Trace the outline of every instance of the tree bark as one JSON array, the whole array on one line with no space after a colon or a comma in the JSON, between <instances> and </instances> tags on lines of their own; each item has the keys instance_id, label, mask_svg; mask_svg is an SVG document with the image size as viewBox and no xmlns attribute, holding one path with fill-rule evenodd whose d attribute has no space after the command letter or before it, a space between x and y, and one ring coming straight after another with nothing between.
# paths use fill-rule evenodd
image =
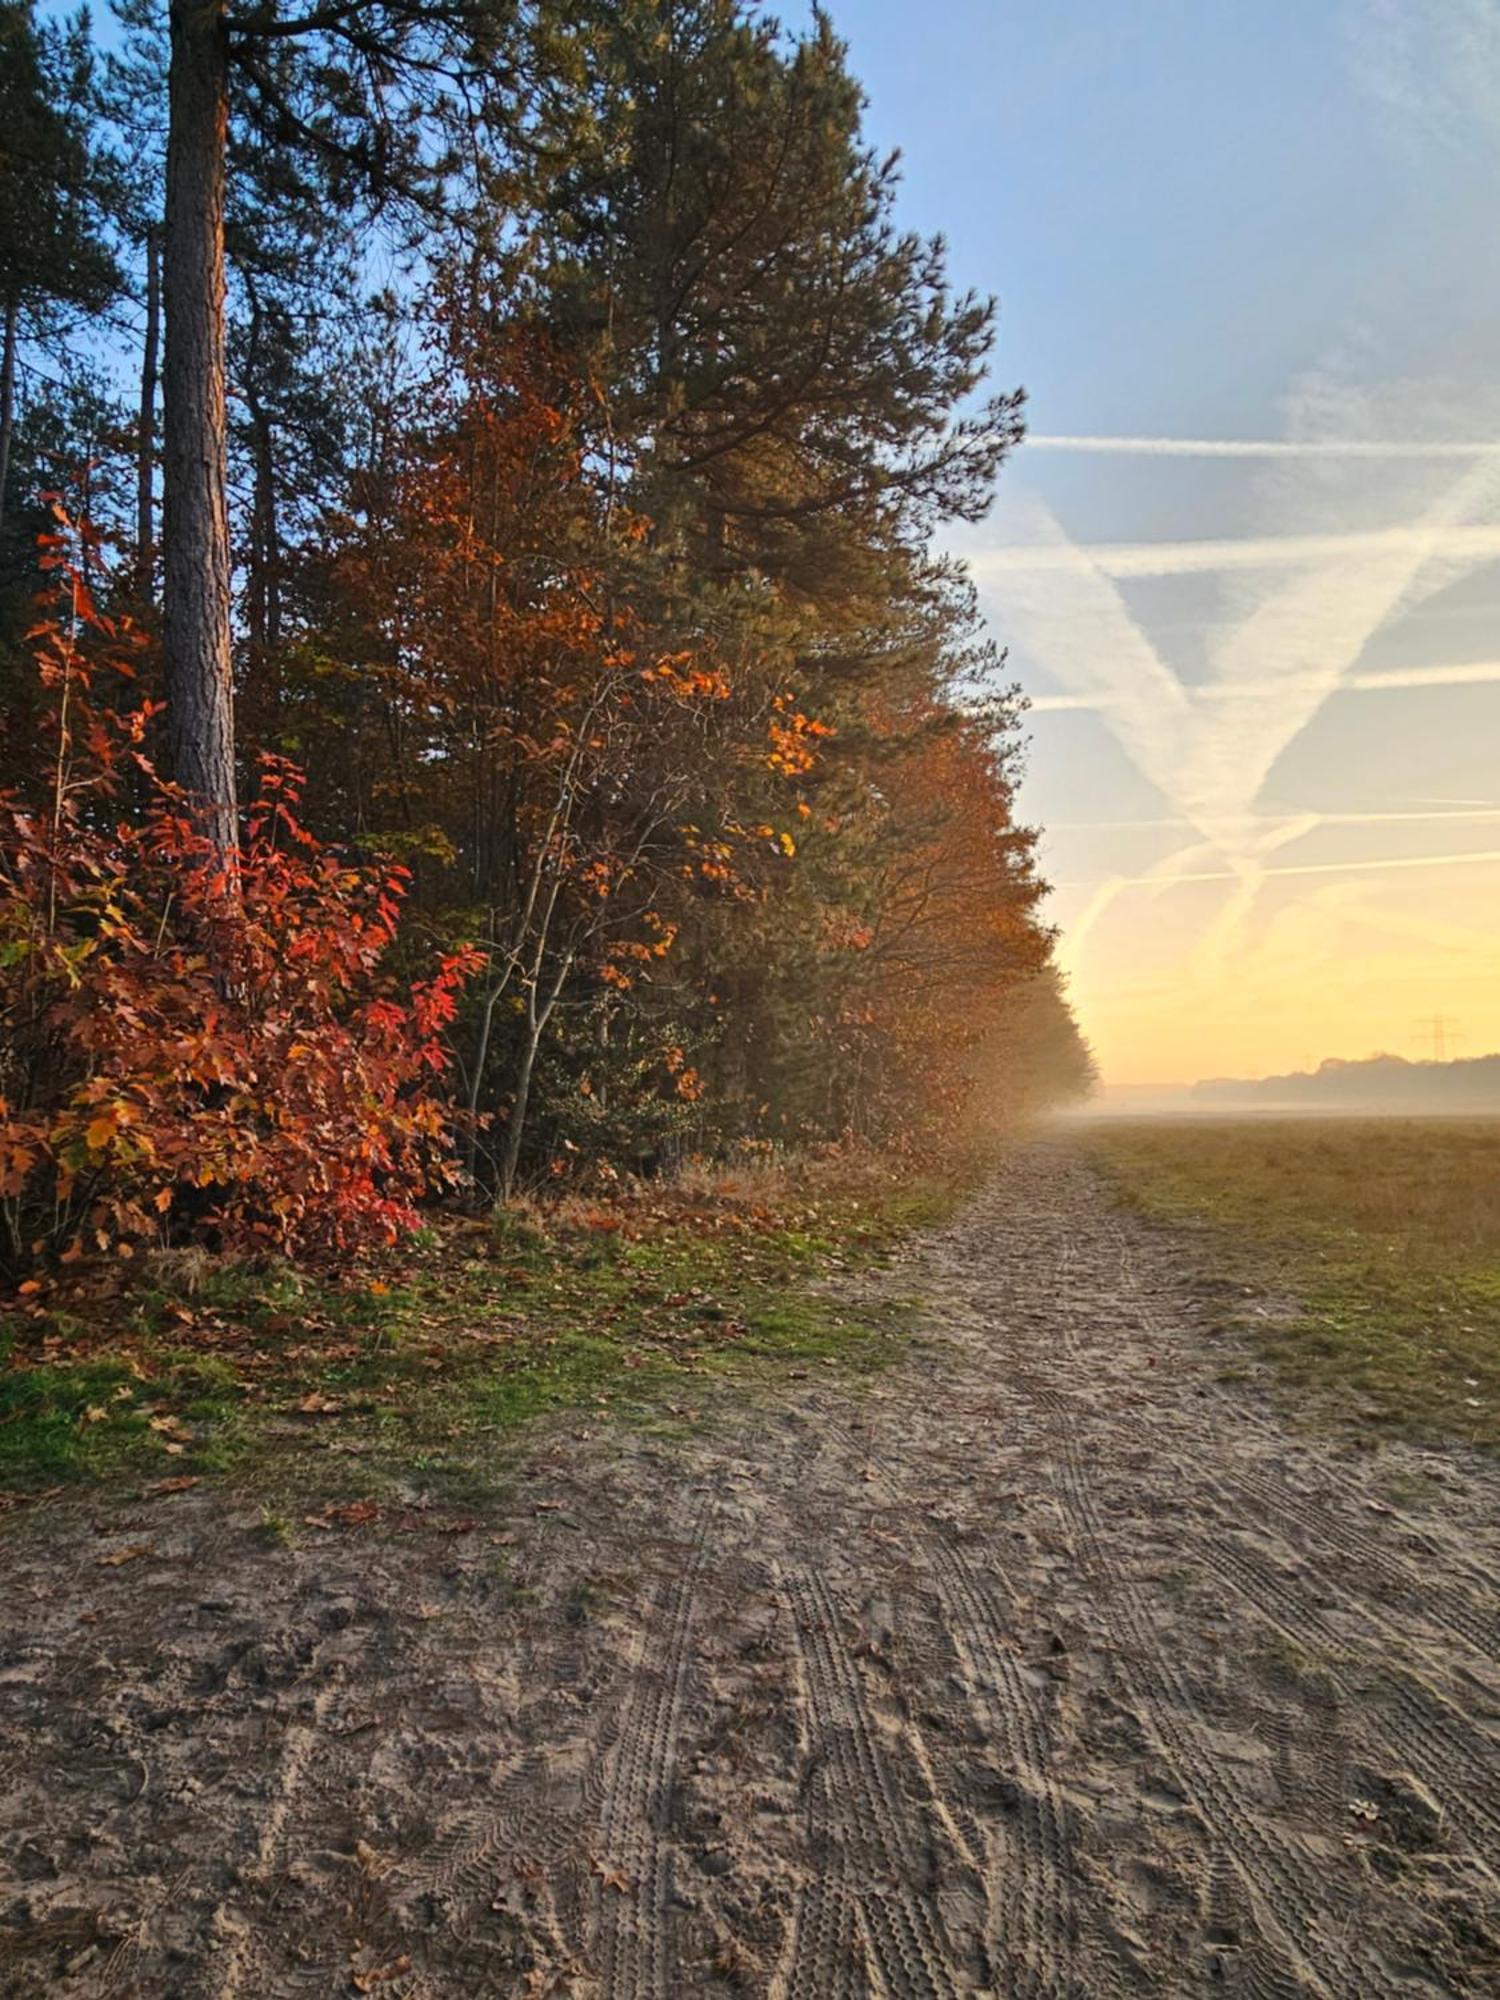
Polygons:
<instances>
[{"instance_id":1,"label":"tree bark","mask_svg":"<svg viewBox=\"0 0 1500 2000\"><path fill-rule=\"evenodd\" d=\"M137 447L136 595L143 603L151 597L155 544L154 521L154 474L156 407L160 348L161 230L154 223L146 230L146 318L141 371Z\"/></svg>"},{"instance_id":2,"label":"tree bark","mask_svg":"<svg viewBox=\"0 0 1500 2000\"><path fill-rule=\"evenodd\" d=\"M163 629L168 718L174 775L191 797L203 828L222 853L233 849L237 838L233 735L230 606L231 557L226 495L226 425L223 212L228 99L228 36L222 0L171 0L168 133L163 288L166 330L163 381Z\"/></svg>"},{"instance_id":3,"label":"tree bark","mask_svg":"<svg viewBox=\"0 0 1500 2000\"><path fill-rule=\"evenodd\" d=\"M16 298L10 298L5 305L3 351L0 355L0 525L3 525L7 481L14 427L16 362L18 339L19 307Z\"/></svg>"}]
</instances>

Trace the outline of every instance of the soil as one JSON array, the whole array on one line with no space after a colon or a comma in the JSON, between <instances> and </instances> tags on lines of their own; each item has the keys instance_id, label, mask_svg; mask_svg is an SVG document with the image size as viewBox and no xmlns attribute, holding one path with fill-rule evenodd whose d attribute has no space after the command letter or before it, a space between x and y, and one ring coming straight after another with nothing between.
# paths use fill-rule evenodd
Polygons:
<instances>
[{"instance_id":1,"label":"soil","mask_svg":"<svg viewBox=\"0 0 1500 2000\"><path fill-rule=\"evenodd\" d=\"M1156 1994L1403 1996L1500 1992L1500 1476L1492 1460L1300 1429L1245 1369L1199 1247L1117 1212L1085 1163L1061 1141L1021 1147L954 1224L877 1283L924 1300L909 1359L863 1386L816 1366L769 1398L720 1399L685 1436L561 1425L538 1438L498 1520L411 1509L302 1527L289 1548L209 1490L10 1524L0 1676L0 1993L245 2000L348 1994L666 1999L723 1993L801 2000Z\"/></svg>"}]
</instances>

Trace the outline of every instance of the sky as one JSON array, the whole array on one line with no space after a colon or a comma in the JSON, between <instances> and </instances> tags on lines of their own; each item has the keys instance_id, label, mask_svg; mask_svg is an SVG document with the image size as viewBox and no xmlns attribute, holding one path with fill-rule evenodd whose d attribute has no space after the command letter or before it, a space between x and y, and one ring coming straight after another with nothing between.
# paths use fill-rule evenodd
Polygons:
<instances>
[{"instance_id":1,"label":"sky","mask_svg":"<svg viewBox=\"0 0 1500 2000\"><path fill-rule=\"evenodd\" d=\"M1022 815L1045 828L1041 855L1073 1001L1110 1086L1145 1086L1310 1067L1326 1056L1432 1055L1438 1015L1449 1055L1500 1050L1500 262L1493 247L1500 150L1500 0L1020 0L830 0L866 91L871 141L903 152L902 222L948 239L953 279L1001 301L994 384L1027 388L1030 436L1003 471L991 515L948 539L970 564L988 623L1032 704Z\"/></svg>"}]
</instances>

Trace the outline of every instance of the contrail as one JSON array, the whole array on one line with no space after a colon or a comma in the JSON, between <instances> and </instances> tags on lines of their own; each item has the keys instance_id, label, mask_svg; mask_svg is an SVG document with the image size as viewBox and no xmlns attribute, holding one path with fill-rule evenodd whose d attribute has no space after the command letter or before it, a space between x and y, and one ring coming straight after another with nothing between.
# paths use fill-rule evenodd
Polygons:
<instances>
[{"instance_id":1,"label":"contrail","mask_svg":"<svg viewBox=\"0 0 1500 2000\"><path fill-rule=\"evenodd\" d=\"M1336 825L1381 825L1397 823L1470 822L1490 822L1500 820L1500 806L1468 808L1443 808L1424 811L1356 812L1318 812L1306 816L1316 820L1317 826ZM1132 819L1067 820L1048 819L1048 833L1086 831L1167 830L1191 828L1194 823L1182 817L1144 817ZM1270 823L1283 816L1274 814L1258 815ZM1288 818L1305 816L1288 814Z\"/></svg>"},{"instance_id":2,"label":"contrail","mask_svg":"<svg viewBox=\"0 0 1500 2000\"><path fill-rule=\"evenodd\" d=\"M1272 878L1365 873L1450 866L1500 864L1500 851L1491 850L1338 862L1294 864L1259 871ZM1243 871L1227 869L1173 874L1165 886L1211 882L1239 882ZM1129 887L1163 887L1162 876L1110 877L1107 886L1116 892ZM1100 889L1103 885L1093 882L1069 881L1052 884L1054 890Z\"/></svg>"},{"instance_id":3,"label":"contrail","mask_svg":"<svg viewBox=\"0 0 1500 2000\"><path fill-rule=\"evenodd\" d=\"M1030 449L1072 453L1219 458L1364 458L1465 459L1500 454L1500 441L1320 440L1224 440L1138 436L1028 434L1023 443Z\"/></svg>"},{"instance_id":4,"label":"contrail","mask_svg":"<svg viewBox=\"0 0 1500 2000\"><path fill-rule=\"evenodd\" d=\"M1335 684L1331 692L1399 690L1457 685L1486 685L1500 683L1500 661L1483 661L1380 670L1372 669L1350 674ZM1327 686L1323 679L1282 679L1275 681L1231 681L1198 683L1188 690L1195 701L1217 702L1261 695L1276 696ZM1100 710L1110 704L1110 696L1077 693L1031 697L1029 711L1041 713Z\"/></svg>"},{"instance_id":5,"label":"contrail","mask_svg":"<svg viewBox=\"0 0 1500 2000\"><path fill-rule=\"evenodd\" d=\"M1451 525L1436 531L1418 526L1358 532L1220 540L1059 546L1054 544L1013 544L969 554L968 565L979 580L1016 572L1059 571L1075 573L1080 552L1100 574L1115 578L1166 576L1321 563L1333 565L1370 559L1419 558L1423 561L1454 558L1478 563L1500 556L1500 527Z\"/></svg>"}]
</instances>

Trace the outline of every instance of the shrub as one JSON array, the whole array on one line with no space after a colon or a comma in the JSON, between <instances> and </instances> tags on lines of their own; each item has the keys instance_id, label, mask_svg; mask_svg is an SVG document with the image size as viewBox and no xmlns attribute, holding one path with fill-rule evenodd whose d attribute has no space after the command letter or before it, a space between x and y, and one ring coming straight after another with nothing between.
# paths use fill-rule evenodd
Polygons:
<instances>
[{"instance_id":1,"label":"shrub","mask_svg":"<svg viewBox=\"0 0 1500 2000\"><path fill-rule=\"evenodd\" d=\"M264 758L239 853L223 856L197 828L186 797L157 773L146 750L155 705L108 706L109 691L131 691L134 637L97 612L78 576L64 569L68 622L55 616L33 633L49 711L49 766L30 790L0 792L0 1254L14 1271L48 1255L131 1254L143 1243L198 1242L240 1254L274 1249L295 1256L342 1256L393 1238L413 1223L416 1200L457 1176L438 1083L449 1059L443 1035L472 962L464 951L442 958L428 979L403 986L389 970L407 871L356 863L320 843L297 819L300 774L284 759Z\"/></svg>"}]
</instances>

